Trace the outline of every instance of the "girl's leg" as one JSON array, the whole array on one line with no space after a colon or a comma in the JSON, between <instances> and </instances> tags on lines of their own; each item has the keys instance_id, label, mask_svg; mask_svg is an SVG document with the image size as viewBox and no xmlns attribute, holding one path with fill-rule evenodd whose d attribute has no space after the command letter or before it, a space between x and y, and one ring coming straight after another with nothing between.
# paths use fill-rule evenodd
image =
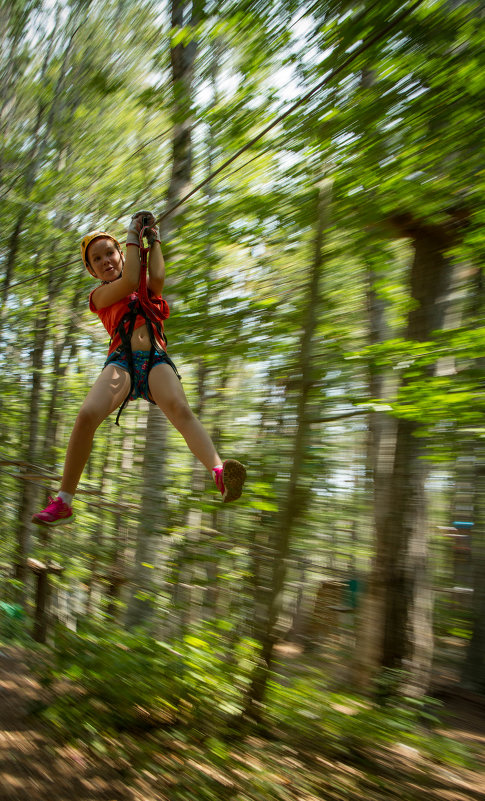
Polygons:
<instances>
[{"instance_id":1,"label":"girl's leg","mask_svg":"<svg viewBox=\"0 0 485 801\"><path fill-rule=\"evenodd\" d=\"M191 451L211 473L214 467L221 465L221 460L208 434L189 406L181 382L169 364L160 364L151 369L148 380L150 394L155 402L173 425L182 435Z\"/></svg>"},{"instance_id":2,"label":"girl's leg","mask_svg":"<svg viewBox=\"0 0 485 801\"><path fill-rule=\"evenodd\" d=\"M105 367L89 392L79 412L74 425L67 450L61 487L61 491L74 495L83 470L89 457L95 432L99 425L122 403L130 388L130 377L127 371L114 364L110 364Z\"/></svg>"}]
</instances>

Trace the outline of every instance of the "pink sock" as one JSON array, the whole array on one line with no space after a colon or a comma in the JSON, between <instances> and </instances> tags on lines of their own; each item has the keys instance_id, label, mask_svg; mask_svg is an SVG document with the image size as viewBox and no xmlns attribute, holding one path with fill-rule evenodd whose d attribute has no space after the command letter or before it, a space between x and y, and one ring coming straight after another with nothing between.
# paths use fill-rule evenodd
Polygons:
<instances>
[{"instance_id":1,"label":"pink sock","mask_svg":"<svg viewBox=\"0 0 485 801\"><path fill-rule=\"evenodd\" d=\"M212 473L217 487L220 491L223 495L225 490L223 479L223 465L218 465L212 469Z\"/></svg>"}]
</instances>

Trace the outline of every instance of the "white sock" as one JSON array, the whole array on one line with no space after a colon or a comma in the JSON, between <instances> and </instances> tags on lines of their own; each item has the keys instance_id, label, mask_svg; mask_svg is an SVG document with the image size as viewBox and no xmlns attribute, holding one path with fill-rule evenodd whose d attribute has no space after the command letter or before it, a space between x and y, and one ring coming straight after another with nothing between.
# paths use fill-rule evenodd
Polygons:
<instances>
[{"instance_id":1,"label":"white sock","mask_svg":"<svg viewBox=\"0 0 485 801\"><path fill-rule=\"evenodd\" d=\"M224 465L220 464L215 466L212 469L212 471L215 471L217 469L222 469Z\"/></svg>"},{"instance_id":2,"label":"white sock","mask_svg":"<svg viewBox=\"0 0 485 801\"><path fill-rule=\"evenodd\" d=\"M58 492L58 497L60 497L62 501L70 507L72 506L73 496L72 494L62 491Z\"/></svg>"}]
</instances>

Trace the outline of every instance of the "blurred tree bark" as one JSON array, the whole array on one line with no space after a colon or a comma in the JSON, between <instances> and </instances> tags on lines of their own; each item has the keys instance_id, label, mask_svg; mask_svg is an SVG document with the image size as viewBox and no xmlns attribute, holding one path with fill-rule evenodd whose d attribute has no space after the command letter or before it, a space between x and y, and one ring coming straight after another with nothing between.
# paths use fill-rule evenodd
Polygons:
<instances>
[{"instance_id":1,"label":"blurred tree bark","mask_svg":"<svg viewBox=\"0 0 485 801\"><path fill-rule=\"evenodd\" d=\"M20 172L21 178L19 185L25 200L16 215L7 248L0 302L0 335L5 324L8 296L18 254L21 234L31 210L29 199L49 148L53 144L52 136L58 114L63 102L63 93L68 71L68 67L78 27L66 34L78 11L73 10L66 26L59 26L59 20L64 8L58 3L55 8L55 18L47 39L38 78L39 94L29 138L29 146ZM24 459L33 464L40 455L39 442L40 418L44 353L48 339L51 308L58 288L53 273L47 275L47 298L45 304L39 307L34 330L31 357L32 375ZM15 577L22 582L26 579L25 559L30 548L31 519L37 495L37 486L26 480L21 488L16 538ZM54 263L57 251L57 243L53 240L46 262ZM62 147L58 147L55 158L57 170L63 158ZM62 52L56 52L59 41L65 35ZM49 72L52 72L52 88Z\"/></svg>"},{"instance_id":2,"label":"blurred tree bark","mask_svg":"<svg viewBox=\"0 0 485 801\"><path fill-rule=\"evenodd\" d=\"M49 312L42 309L36 320L31 356L32 374L29 405L27 439L25 444L24 455L25 461L32 465L36 462L38 446L39 417L41 390L41 377L45 345L47 340ZM20 494L17 529L17 540L15 560L15 578L19 581L24 583L27 575L26 560L30 549L31 521L38 489L37 485L26 479L22 484ZM24 589L19 591L19 600L24 600Z\"/></svg>"},{"instance_id":3,"label":"blurred tree bark","mask_svg":"<svg viewBox=\"0 0 485 801\"><path fill-rule=\"evenodd\" d=\"M191 552L194 548L204 554L200 568L206 573L206 584L203 600L199 611L204 620L215 615L218 592L217 580L218 566L218 556L215 549L207 547L207 533L202 532L204 528L218 531L218 512L206 514L198 505L188 508L184 524L186 532L184 545L179 547L175 569L172 573L173 587L172 591L173 603L180 612L176 624L180 637L189 621L187 611L190 604L190 591L186 585L191 585L197 564ZM204 286L201 296L199 307L204 317L209 320L211 289L215 256L212 230L215 222L215 214L211 201L214 196L214 190L211 180L204 187L205 204L204 209L204 228L206 232L203 249L204 273ZM204 351L199 357L197 367L197 397L193 413L200 419L205 411L208 385L211 372L210 361ZM209 76L211 91L211 105L216 107L219 101L217 81L221 52L216 41L210 55ZM207 481L207 472L198 460L193 456L189 484L196 496L201 496ZM214 156L215 138L213 121L209 118L206 157L206 172L209 177L214 167ZM223 402L224 392L228 377L227 372L220 365L221 375L219 379L218 396L212 400L218 409ZM217 451L220 444L220 428L212 432L212 439ZM184 567L184 560L189 562L183 588L175 577L181 577Z\"/></svg>"},{"instance_id":4,"label":"blurred tree bark","mask_svg":"<svg viewBox=\"0 0 485 801\"><path fill-rule=\"evenodd\" d=\"M354 684L360 689L367 688L376 672L381 658L385 609L385 576L381 568L386 558L384 546L386 539L385 535L390 509L389 477L392 473L396 438L397 420L382 412L370 412L368 425L367 460L369 478L372 490L375 548L371 569L357 622L357 640L352 669ZM379 279L371 256L367 255L367 302L369 326L369 345L384 343L390 335L386 315L386 304L377 289ZM373 399L387 399L391 393L389 377L371 364L369 368L369 397Z\"/></svg>"},{"instance_id":5,"label":"blurred tree bark","mask_svg":"<svg viewBox=\"0 0 485 801\"><path fill-rule=\"evenodd\" d=\"M143 482L132 589L128 605L126 623L130 627L149 622L154 607L149 594L150 588L155 589L153 569L145 565L157 566L160 543L160 533L166 524L164 505L165 457L167 442L167 421L157 406L150 405L147 421L144 455ZM170 208L186 193L190 183L192 167L192 88L193 70L197 47L195 35L188 44L179 43L170 49L172 85L172 170L166 197L166 209ZM203 14L203 0L171 0L171 29L178 30L183 28L190 12L190 24L194 29ZM174 213L163 221L160 227L162 243L169 239L178 214Z\"/></svg>"},{"instance_id":6,"label":"blurred tree bark","mask_svg":"<svg viewBox=\"0 0 485 801\"><path fill-rule=\"evenodd\" d=\"M425 484L429 469L426 459L426 442L415 436L419 425L413 421L400 418L397 427L395 458L390 483L390 502L384 539L386 600L382 661L383 667L404 670L409 659L408 690L419 696L427 692L430 682L433 650L432 595L429 561L427 506ZM446 253L453 241L452 225L430 226L410 220L398 218L394 221L401 232L411 237L414 253L410 276L410 293L415 305L409 313L405 337L412 341L432 340L433 332L443 326L452 274L452 264ZM406 376L403 380L404 387L407 382Z\"/></svg>"},{"instance_id":7,"label":"blurred tree bark","mask_svg":"<svg viewBox=\"0 0 485 801\"><path fill-rule=\"evenodd\" d=\"M64 337L58 346L54 341L54 371L46 424L46 433L41 446L40 442L43 388L43 372L45 351L51 334L50 328L53 310L64 277L58 273L48 272L46 279L47 289L45 304L40 305L35 325L32 352L32 379L27 420L27 440L25 445L24 458L29 464L34 464L40 459L44 465L52 464L55 447L55 435L60 413L60 408L57 402L57 394L60 381L68 366L68 359L60 370L60 360L65 349L70 348L71 352L76 347L74 340L79 324L79 305L84 294L77 290L72 295L72 304ZM26 575L25 560L29 552L32 527L31 519L38 496L38 486L25 480L20 496L18 516L15 576L20 581L25 581ZM53 241L46 259L47 264L56 262L57 244Z\"/></svg>"},{"instance_id":8,"label":"blurred tree bark","mask_svg":"<svg viewBox=\"0 0 485 801\"><path fill-rule=\"evenodd\" d=\"M85 303L85 290L83 286L76 288L72 296L68 317L67 325L60 340L53 343L53 361L44 439L42 459L44 465L54 465L57 442L57 434L62 411L62 403L63 383L70 363L74 361L78 349L77 336L81 319L81 308Z\"/></svg>"},{"instance_id":9,"label":"blurred tree bark","mask_svg":"<svg viewBox=\"0 0 485 801\"><path fill-rule=\"evenodd\" d=\"M485 693L485 584L484 580L485 570L485 448L483 440L477 439L472 446L474 482L473 514L474 524L471 536L471 549L473 578L472 623L472 636L468 644L466 658L462 673L462 681L467 686L478 692ZM470 325L480 325L483 321L483 311L485 303L485 285L483 268L479 266L473 288ZM477 358L473 367L482 382L485 375L485 357Z\"/></svg>"},{"instance_id":10,"label":"blurred tree bark","mask_svg":"<svg viewBox=\"0 0 485 801\"><path fill-rule=\"evenodd\" d=\"M429 687L433 648L431 580L428 571L428 531L425 483L428 473L425 441L415 436L419 425L416 421L400 418L395 428L381 420L377 426L375 417L371 423L373 441L374 517L376 548L357 651L357 672L363 670L358 682L363 687L383 668L408 671L407 690L418 695L425 693ZM447 226L429 226L414 220L409 214L393 218L398 234L410 238L414 253L410 274L410 294L415 304L408 315L405 337L411 341L426 341L432 338L433 331L442 327L451 275L451 263L446 254L453 240L453 221ZM412 378L404 376L401 386L405 387ZM379 313L374 310L375 320L379 319ZM372 389L381 389L377 383Z\"/></svg>"},{"instance_id":11,"label":"blurred tree bark","mask_svg":"<svg viewBox=\"0 0 485 801\"><path fill-rule=\"evenodd\" d=\"M291 449L289 480L281 501L273 538L274 554L269 568L271 576L267 589L264 613L258 616L255 638L261 645L261 656L259 665L255 669L245 702L245 714L256 720L261 717L262 704L274 658L274 648L278 638L277 625L282 606L292 530L297 517L302 511L301 494L299 486L299 479L304 461L304 452L309 428L308 413L309 396L313 383L313 342L318 316L324 238L329 222L331 182L323 178L317 191L315 230L313 246L313 258L309 272L305 295L300 345L297 357L297 362L300 373L297 387L298 395Z\"/></svg>"},{"instance_id":12,"label":"blurred tree bark","mask_svg":"<svg viewBox=\"0 0 485 801\"><path fill-rule=\"evenodd\" d=\"M24 460L30 464L35 464L39 455L39 436L42 389L42 375L45 349L48 339L52 305L54 301L56 288L52 273L48 275L47 297L45 304L39 307L35 323L33 343L31 353L31 363L32 373L27 422L26 440L24 448ZM25 583L26 575L26 559L30 549L30 541L32 525L31 520L38 493L38 486L30 481L24 481L21 490L18 511L17 538L15 562L15 579ZM56 242L51 244L47 260L54 261L56 253ZM22 589L19 596L25 597Z\"/></svg>"},{"instance_id":13,"label":"blurred tree bark","mask_svg":"<svg viewBox=\"0 0 485 801\"><path fill-rule=\"evenodd\" d=\"M94 593L93 592L96 581L99 580L99 573L103 573L105 566L100 558L100 553L103 543L103 537L106 527L106 512L101 508L99 508L86 550L89 554L87 567L89 572L85 582L87 588L86 593L85 615L91 615L94 610L92 601ZM105 495L108 476L108 467L110 456L110 444L109 440L102 452L100 471L100 481L99 490L101 498Z\"/></svg>"},{"instance_id":14,"label":"blurred tree bark","mask_svg":"<svg viewBox=\"0 0 485 801\"><path fill-rule=\"evenodd\" d=\"M477 444L475 458L475 483L474 524L471 536L471 548L473 572L472 621L472 635L467 648L466 657L462 672L462 681L465 686L477 692L485 693L485 583L483 579L485 571L485 450L482 444Z\"/></svg>"}]
</instances>

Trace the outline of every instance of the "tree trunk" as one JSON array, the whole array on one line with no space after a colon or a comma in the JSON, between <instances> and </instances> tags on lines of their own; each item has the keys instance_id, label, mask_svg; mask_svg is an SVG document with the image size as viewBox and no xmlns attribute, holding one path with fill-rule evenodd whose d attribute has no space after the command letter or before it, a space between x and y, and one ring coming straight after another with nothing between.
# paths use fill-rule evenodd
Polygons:
<instances>
[{"instance_id":1,"label":"tree trunk","mask_svg":"<svg viewBox=\"0 0 485 801\"><path fill-rule=\"evenodd\" d=\"M394 433L394 426L380 422L378 428L371 422L374 452L373 457L376 552L367 599L364 603L363 633L360 640L368 640L364 655L360 660L363 672L359 685L365 686L378 669L382 667L409 671L408 691L418 695L426 692L429 684L433 649L431 588L428 573L428 539L425 485L428 469L425 459L425 442L415 436L418 424L411 420L399 419ZM446 228L421 225L407 217L397 217L393 220L402 234L411 238L414 248L414 256L410 277L410 294L416 304L409 314L405 336L412 341L425 341L431 338L434 330L442 326L452 268L444 253L451 243Z\"/></svg>"},{"instance_id":2,"label":"tree trunk","mask_svg":"<svg viewBox=\"0 0 485 801\"><path fill-rule=\"evenodd\" d=\"M70 364L74 360L78 346L76 336L81 318L80 309L85 303L85 292L82 288L76 290L72 298L69 312L67 325L62 342L53 346L53 353L54 357L51 372L52 378L51 382L42 452L42 461L44 465L54 467L58 427L61 416L63 387L63 382ZM64 363L61 362L64 355Z\"/></svg>"},{"instance_id":3,"label":"tree trunk","mask_svg":"<svg viewBox=\"0 0 485 801\"><path fill-rule=\"evenodd\" d=\"M179 577L183 569L183 560L188 558L191 566L188 571L187 583L190 584L195 564L190 552L208 538L202 532L204 525L218 531L217 512L213 512L211 521L198 505L189 509L186 516L185 527L188 532L184 546L179 549L179 562L177 569ZM204 189L206 203L204 212L206 235L204 250L205 271L204 276L205 285L200 304L201 311L208 318L214 251L211 233L214 221L214 213L211 201L214 193L212 184L209 180ZM203 600L200 606L202 618L207 619L215 614L218 592L217 582L218 568L218 556L204 544L202 548L204 555L204 562L202 566L206 574L206 586ZM209 361L204 354L199 357L197 368L197 400L193 410L197 418L201 417L205 409L207 384L210 373ZM189 619L188 610L190 603L190 589L179 587L176 582L173 587L173 595L175 606L182 611L178 623L180 635ZM206 470L195 457L192 458L190 485L198 496L203 492L207 478ZM217 77L219 66L218 56L220 51L216 43L213 48L210 70L210 77L212 93L212 106L216 106L218 102ZM211 175L214 159L214 135L213 126L209 120L207 147L207 175ZM223 378L221 394L226 382ZM218 443L213 439L217 451Z\"/></svg>"},{"instance_id":4,"label":"tree trunk","mask_svg":"<svg viewBox=\"0 0 485 801\"><path fill-rule=\"evenodd\" d=\"M271 578L264 617L260 618L261 629L254 634L261 646L261 660L253 675L245 705L245 713L257 720L261 717L262 704L274 657L274 649L277 639L277 625L282 606L288 559L290 552L290 540L294 522L301 510L298 480L304 459L304 449L309 426L307 412L312 379L313 338L317 323L317 312L319 304L319 289L324 235L328 225L330 194L330 183L322 180L317 197L316 224L313 261L310 269L306 297L306 306L303 318L303 328L297 361L301 369L295 425L291 451L289 480L280 506L276 530L274 534L274 554L271 567Z\"/></svg>"},{"instance_id":5,"label":"tree trunk","mask_svg":"<svg viewBox=\"0 0 485 801\"><path fill-rule=\"evenodd\" d=\"M39 421L40 399L42 386L41 379L44 351L47 338L49 313L43 310L37 319L32 350L32 379L28 415L28 437L25 449L25 460L29 463L35 463L37 455ZM20 496L16 551L15 578L21 582L25 582L26 576L26 559L30 548L31 520L37 496L37 486L32 482L25 480L22 486ZM23 590L19 595L23 599Z\"/></svg>"},{"instance_id":6,"label":"tree trunk","mask_svg":"<svg viewBox=\"0 0 485 801\"><path fill-rule=\"evenodd\" d=\"M363 690L368 688L379 667L381 657L385 614L385 575L382 567L386 560L383 546L390 508L389 478L393 469L397 427L396 420L382 412L371 412L369 416L367 450L368 476L372 486L373 502L375 554L373 559L361 608L358 614L357 641L352 669L352 681L357 688ZM377 274L369 261L367 301L369 320L369 345L385 342L389 335L385 311L385 302L376 292ZM389 377L371 366L369 376L369 396L373 399L387 399L392 392Z\"/></svg>"},{"instance_id":7,"label":"tree trunk","mask_svg":"<svg viewBox=\"0 0 485 801\"><path fill-rule=\"evenodd\" d=\"M92 606L93 588L99 568L99 552L102 544L106 521L105 511L99 508L95 525L90 538L89 544L87 549L90 554L88 558L88 568L89 574L85 582L87 587L85 612L86 616L92 615ZM104 497L106 487L107 471L110 453L109 443L103 452L101 468L100 493ZM100 568L103 570L104 566Z\"/></svg>"},{"instance_id":8,"label":"tree trunk","mask_svg":"<svg viewBox=\"0 0 485 801\"><path fill-rule=\"evenodd\" d=\"M483 579L485 572L485 455L483 445L477 448L477 455L475 471L475 521L471 536L471 547L473 571L472 629L472 636L467 649L466 658L462 674L462 681L465 686L477 692L485 693L485 583Z\"/></svg>"},{"instance_id":9,"label":"tree trunk","mask_svg":"<svg viewBox=\"0 0 485 801\"><path fill-rule=\"evenodd\" d=\"M473 509L474 524L471 535L471 549L473 580L472 613L472 636L468 646L462 677L463 683L475 691L485 693L485 583L484 578L485 572L485 447L482 439L474 442L474 486ZM474 289L471 312L472 321L476 320L478 326L482 321L485 296L484 274L481 268L477 274L477 280ZM479 376L483 376L485 372L485 357L476 359L476 371Z\"/></svg>"},{"instance_id":10,"label":"tree trunk","mask_svg":"<svg viewBox=\"0 0 485 801\"><path fill-rule=\"evenodd\" d=\"M126 624L130 628L149 623L154 613L153 595L157 589L157 574L158 554L161 543L161 535L166 523L164 504L165 464L164 456L167 446L167 426L161 411L155 405L150 405L147 418L146 436L144 449L142 495L139 524L137 531L135 563L132 579L133 587L128 606Z\"/></svg>"},{"instance_id":11,"label":"tree trunk","mask_svg":"<svg viewBox=\"0 0 485 801\"><path fill-rule=\"evenodd\" d=\"M37 642L42 643L46 643L48 620L48 612L50 596L50 584L47 570L36 572L35 579L36 586L35 603L35 614L33 634L33 639Z\"/></svg>"},{"instance_id":12,"label":"tree trunk","mask_svg":"<svg viewBox=\"0 0 485 801\"><path fill-rule=\"evenodd\" d=\"M165 454L167 438L166 420L155 406L150 406L147 422L140 521L137 533L136 560L134 576L134 587L128 604L127 624L131 626L148 622L153 608L148 598L139 592L151 584L153 569L145 567L143 563L156 564L158 548L158 535L165 522L163 517L164 501L163 485L165 470ZM190 182L192 163L191 111L192 101L192 74L197 45L194 38L187 47L180 43L172 48L170 53L173 90L172 117L173 128L172 139L172 171L166 198L167 209L171 207L185 192ZM194 2L191 7L187 0L171 0L171 21L173 29L184 28L187 9L191 9L191 25L196 26L202 6ZM167 241L175 223L173 215L163 221L161 233L162 241Z\"/></svg>"},{"instance_id":13,"label":"tree trunk","mask_svg":"<svg viewBox=\"0 0 485 801\"><path fill-rule=\"evenodd\" d=\"M297 573L296 582L297 586L294 609L293 611L291 627L287 635L287 639L291 642L303 643L305 639L305 632L307 617L307 600L305 592L307 561L301 554L297 562Z\"/></svg>"}]
</instances>

